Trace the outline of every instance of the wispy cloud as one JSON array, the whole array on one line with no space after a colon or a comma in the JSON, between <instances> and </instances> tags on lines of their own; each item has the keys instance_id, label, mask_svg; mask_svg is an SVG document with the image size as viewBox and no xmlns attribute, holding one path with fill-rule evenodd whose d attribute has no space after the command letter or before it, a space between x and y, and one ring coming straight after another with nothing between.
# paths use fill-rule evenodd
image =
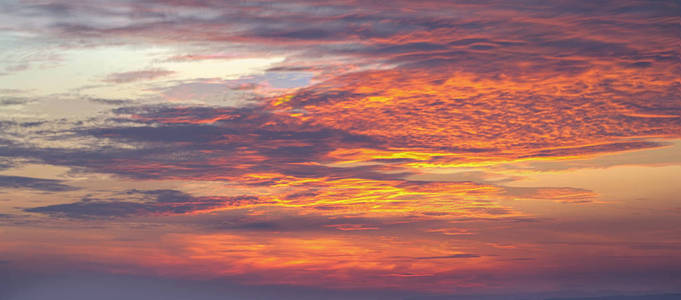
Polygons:
<instances>
[{"instance_id":1,"label":"wispy cloud","mask_svg":"<svg viewBox=\"0 0 681 300\"><path fill-rule=\"evenodd\" d=\"M56 192L69 191L76 190L77 188L63 183L59 180L47 179L36 178L19 176L12 176L0 175L0 188L30 189L45 191Z\"/></svg>"},{"instance_id":2,"label":"wispy cloud","mask_svg":"<svg viewBox=\"0 0 681 300\"><path fill-rule=\"evenodd\" d=\"M160 69L153 69L151 70L145 70L133 71L118 73L114 73L107 76L104 80L105 82L114 83L127 83L139 81L151 80L159 78L169 76L175 73L172 71Z\"/></svg>"},{"instance_id":3,"label":"wispy cloud","mask_svg":"<svg viewBox=\"0 0 681 300\"><path fill-rule=\"evenodd\" d=\"M224 207L245 205L259 203L258 198L250 196L232 197L193 197L177 190L151 190L143 191L134 190L126 192L132 195L139 194L152 197L150 200L146 198L139 202L122 201L100 200L89 198L85 198L78 202L66 204L59 204L25 209L24 211L73 218L108 218L151 215L162 215L181 214L199 212Z\"/></svg>"}]
</instances>

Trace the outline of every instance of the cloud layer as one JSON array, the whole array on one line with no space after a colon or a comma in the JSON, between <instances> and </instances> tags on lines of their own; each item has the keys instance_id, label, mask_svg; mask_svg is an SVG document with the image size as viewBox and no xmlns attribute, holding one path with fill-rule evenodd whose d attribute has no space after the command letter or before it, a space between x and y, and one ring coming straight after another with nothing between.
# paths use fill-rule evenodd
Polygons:
<instances>
[{"instance_id":1,"label":"cloud layer","mask_svg":"<svg viewBox=\"0 0 681 300\"><path fill-rule=\"evenodd\" d=\"M0 230L0 244L9 253L0 259L16 262L26 269L63 269L60 263L98 271L228 280L246 284L277 284L362 289L416 290L443 293L585 290L666 291L677 285L678 249L678 205L673 201L674 187L666 183L680 161L670 156L657 165L659 189L639 188L638 182L607 168L648 162L625 153L675 149L681 134L681 80L678 1L436 1L315 1L297 0L270 2L157 0L100 2L55 0L51 1L7 1L0 6L0 46L0 77L31 89L0 85L0 215L12 228ZM604 170L596 186L572 170L586 167ZM58 94L45 92L64 83L56 75L68 74L77 87ZM82 63L99 60L113 65L94 75ZM116 93L131 88L140 99L119 97ZM54 81L44 82L38 75L57 69ZM104 98L88 94L95 90L113 94ZM561 178L543 181L546 174ZM604 161L616 153L620 160Z\"/></svg>"}]
</instances>

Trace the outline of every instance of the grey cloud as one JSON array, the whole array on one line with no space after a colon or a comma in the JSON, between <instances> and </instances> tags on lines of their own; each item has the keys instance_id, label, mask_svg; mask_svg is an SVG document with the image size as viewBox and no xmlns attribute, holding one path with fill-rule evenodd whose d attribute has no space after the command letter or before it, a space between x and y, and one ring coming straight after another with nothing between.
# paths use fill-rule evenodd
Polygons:
<instances>
[{"instance_id":1,"label":"grey cloud","mask_svg":"<svg viewBox=\"0 0 681 300\"><path fill-rule=\"evenodd\" d=\"M87 197L78 202L37 207L23 209L27 212L46 214L57 217L65 217L77 219L108 218L113 218L160 214L182 214L191 212L211 209L223 206L235 206L246 204L257 203L259 198L251 196L219 197L195 197L176 190L130 190L125 194L132 195L140 194L147 197L140 202L124 201L100 200Z\"/></svg>"},{"instance_id":2,"label":"grey cloud","mask_svg":"<svg viewBox=\"0 0 681 300\"><path fill-rule=\"evenodd\" d=\"M211 280L173 279L154 276L128 275L118 275L79 271L74 265L69 266L70 271L46 274L18 270L0 263L0 282L9 284L0 286L0 298L10 300L31 300L42 299L65 300L118 300L122 299L135 300L184 300L188 299L207 300L275 299L280 300L316 300L320 299L337 300L353 299L362 300L392 300L410 296L424 295L424 293L402 291L398 292L383 290L360 290L356 291L309 287L300 287L285 285L262 285L256 286L239 284L239 278L220 278Z\"/></svg>"},{"instance_id":3,"label":"grey cloud","mask_svg":"<svg viewBox=\"0 0 681 300\"><path fill-rule=\"evenodd\" d=\"M109 217L124 217L139 213L146 212L153 208L146 204L130 202L81 202L53 205L48 206L31 208L25 209L26 212L40 213L54 216L74 218L86 218Z\"/></svg>"},{"instance_id":4,"label":"grey cloud","mask_svg":"<svg viewBox=\"0 0 681 300\"><path fill-rule=\"evenodd\" d=\"M34 178L30 177L14 176L0 175L0 188L25 188L38 190L45 191L55 192L70 191L78 189L78 188L64 184L60 180L46 179Z\"/></svg>"},{"instance_id":5,"label":"grey cloud","mask_svg":"<svg viewBox=\"0 0 681 300\"><path fill-rule=\"evenodd\" d=\"M107 105L123 105L132 103L134 101L123 99L111 99L97 98L88 99L92 102Z\"/></svg>"},{"instance_id":6,"label":"grey cloud","mask_svg":"<svg viewBox=\"0 0 681 300\"><path fill-rule=\"evenodd\" d=\"M0 106L19 105L29 102L29 100L24 98L10 97L11 98L6 98L0 99Z\"/></svg>"},{"instance_id":7,"label":"grey cloud","mask_svg":"<svg viewBox=\"0 0 681 300\"><path fill-rule=\"evenodd\" d=\"M437 256L417 257L415 258L418 259L422 260L441 259L448 259L467 258L477 258L481 256L477 254L452 254L454 255Z\"/></svg>"},{"instance_id":8,"label":"grey cloud","mask_svg":"<svg viewBox=\"0 0 681 300\"><path fill-rule=\"evenodd\" d=\"M105 82L116 83L126 83L145 80L151 80L172 75L174 71L159 69L153 69L149 70L142 70L109 74L104 80Z\"/></svg>"},{"instance_id":9,"label":"grey cloud","mask_svg":"<svg viewBox=\"0 0 681 300\"><path fill-rule=\"evenodd\" d=\"M545 300L674 300L681 299L681 294L650 294L648 295L637 295L633 296L629 295L604 296L596 297L590 297L568 298L551 298Z\"/></svg>"}]
</instances>

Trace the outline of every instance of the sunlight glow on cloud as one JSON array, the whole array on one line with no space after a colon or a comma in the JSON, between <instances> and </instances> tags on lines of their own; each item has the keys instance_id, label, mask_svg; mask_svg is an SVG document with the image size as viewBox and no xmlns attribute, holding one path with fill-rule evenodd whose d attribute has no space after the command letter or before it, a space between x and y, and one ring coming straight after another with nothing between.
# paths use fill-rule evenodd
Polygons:
<instances>
[{"instance_id":1,"label":"sunlight glow on cloud","mask_svg":"<svg viewBox=\"0 0 681 300\"><path fill-rule=\"evenodd\" d=\"M678 292L681 242L678 174L681 161L681 83L679 5L676 1L443 1L439 0L378 2L289 0L275 2L158 0L52 1L6 1L0 5L0 252L0 281L3 269L40 274L76 271L226 283L242 286L284 285L304 289L393 292L410 291L421 296L498 294L507 295L594 295L609 289L624 294Z\"/></svg>"}]
</instances>

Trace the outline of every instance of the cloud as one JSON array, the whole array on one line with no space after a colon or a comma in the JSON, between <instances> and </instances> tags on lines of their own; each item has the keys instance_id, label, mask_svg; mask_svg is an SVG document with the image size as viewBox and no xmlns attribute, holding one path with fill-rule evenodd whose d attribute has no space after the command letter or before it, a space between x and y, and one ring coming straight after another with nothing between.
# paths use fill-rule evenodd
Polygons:
<instances>
[{"instance_id":1,"label":"cloud","mask_svg":"<svg viewBox=\"0 0 681 300\"><path fill-rule=\"evenodd\" d=\"M415 259L423 259L427 260L434 259L448 259L467 258L476 258L480 257L480 255L474 254L467 254L463 253L465 254L457 254L438 256L416 257L418 258Z\"/></svg>"},{"instance_id":2,"label":"cloud","mask_svg":"<svg viewBox=\"0 0 681 300\"><path fill-rule=\"evenodd\" d=\"M242 211L225 211L218 215L212 216L207 216L195 221L203 228L220 231L270 232L344 232L358 230L390 230L405 226L398 223L399 218L375 218L346 215L329 216L312 211L302 216L299 210L278 206L271 205L261 210L266 214L247 215ZM431 223L425 220L412 222L411 227L420 226L426 226Z\"/></svg>"},{"instance_id":3,"label":"cloud","mask_svg":"<svg viewBox=\"0 0 681 300\"><path fill-rule=\"evenodd\" d=\"M0 188L33 189L43 191L57 192L77 190L78 188L64 184L60 180L46 179L34 178L30 177L14 176L0 175Z\"/></svg>"},{"instance_id":4,"label":"cloud","mask_svg":"<svg viewBox=\"0 0 681 300\"><path fill-rule=\"evenodd\" d=\"M124 99L111 99L97 98L88 99L92 102L107 105L118 106L126 104L132 104L133 101Z\"/></svg>"},{"instance_id":5,"label":"cloud","mask_svg":"<svg viewBox=\"0 0 681 300\"><path fill-rule=\"evenodd\" d=\"M69 272L69 274L44 274L36 272L26 272L12 267L5 270L0 268L0 277L6 285L0 290L0 297L15 300L28 300L46 298L58 300L87 300L95 298L103 300L119 300L123 298L131 300L182 300L186 299L209 300L259 299L306 300L324 299L335 300L353 299L364 300L375 300L402 299L399 297L424 295L427 293L409 292L403 291L399 292L375 289L358 291L346 290L338 290L320 287L309 287L278 285L261 285L255 288L251 285L244 285L231 279L215 280L200 279L196 280L182 280L163 278L147 275L119 274L110 274L103 272Z\"/></svg>"},{"instance_id":6,"label":"cloud","mask_svg":"<svg viewBox=\"0 0 681 300\"><path fill-rule=\"evenodd\" d=\"M39 123L0 123L1 128L29 128L2 132L0 154L13 164L21 159L111 175L120 180L213 184L235 191L248 191L247 196L197 196L177 190L128 190L121 198L83 199L75 202L27 208L34 218L65 217L84 227L90 219L148 218L163 224L200 225L198 230L183 234L159 232L159 240L140 245L106 238L59 249L64 257L86 257L104 266L133 266L163 274L234 276L250 283L311 284L350 287L497 290L509 287L579 286L568 278L598 279L599 284L616 277L629 289L621 271L631 278L672 283L667 272L678 263L643 256L644 251L668 251L665 247L645 250L625 245L628 265L598 253L612 253L611 245L589 244L593 251L573 251L582 239L625 239L613 228L630 229L617 223L598 233L587 220L564 231L544 228L568 226L521 210L521 199L541 200L547 209L556 202L588 203L600 196L594 191L571 187L508 187L477 173L430 177L426 173L455 168L482 168L499 165L592 158L608 154L666 146L664 139L681 137L681 88L679 84L678 3L671 1L580 1L567 3L540 1L395 1L389 5L368 1L279 1L275 3L224 1L116 1L103 3L57 0L46 5L11 1L0 10L9 30L72 49L108 45L161 45L173 50L158 56L159 61L189 63L202 60L268 56L287 57L260 76L232 81L186 81L170 87L151 86L148 91L166 100L189 101L210 99L222 106L177 105L139 106L117 100L91 100L97 103L124 107L84 120L62 120ZM110 86L161 79L174 73L163 69L135 69L103 78ZM5 187L69 190L62 182L13 177ZM274 72L309 72L313 78L276 80ZM224 103L225 94L240 96L247 89L253 99ZM10 60L12 66L32 66L43 57ZM560 248L545 247L551 239L561 240ZM508 258L530 256L534 260L514 261ZM278 86L287 93L271 96Z\"/></svg>"},{"instance_id":7,"label":"cloud","mask_svg":"<svg viewBox=\"0 0 681 300\"><path fill-rule=\"evenodd\" d=\"M275 100L252 115L263 116L261 125L274 118L274 127L316 128L319 134L342 134L360 136L372 142L362 147L382 150L398 148L444 154L416 162L403 161L406 166L445 166L481 161L509 160L537 157L587 156L602 153L659 146L654 142L625 140L640 137L676 137L681 117L672 61L678 60L678 51L673 42L675 23L668 12L675 4L663 2L645 5L632 1L607 1L608 5L596 6L582 2L569 7L559 3L524 2L511 5L496 1L482 3L400 2L391 10L377 10L374 3L323 3L313 6L304 1L287 1L277 4L206 3L151 1L134 5L138 16L123 23L112 22L121 15L116 10L56 1L54 10L40 6L23 8L64 21L53 27L64 40L80 38L85 33L97 37L127 41L139 40L170 44L189 39L206 43L203 53L176 55L172 57L222 58L224 51L212 51L226 45L243 44L253 48L292 53L285 63L271 69L316 70L347 70L319 76L324 81ZM148 112L144 117L149 121L189 123L194 122L210 123L235 117L236 112L225 112L217 107L211 119L191 115L208 115L210 108L190 108L185 110ZM112 74L105 80L122 83L168 75L168 70L152 69ZM157 129L131 129L127 132L109 132L113 137L145 131L150 139L155 130L167 138L164 132L189 130L208 131L212 128L177 127ZM271 151L283 155L285 151L319 155L322 151L308 147L282 147ZM65 11L100 17L102 24L78 19L63 20ZM189 88L220 95L221 85L188 85ZM327 63L310 67L310 53L320 54ZM357 67L375 61L381 70ZM487 155L458 155L467 151L485 151ZM386 157L366 157L363 161L379 162ZM635 85L647 81L645 93ZM458 12L447 17L439 12L452 10ZM176 119L165 118L164 114L176 114ZM205 94L192 92L189 97Z\"/></svg>"},{"instance_id":8,"label":"cloud","mask_svg":"<svg viewBox=\"0 0 681 300\"><path fill-rule=\"evenodd\" d=\"M123 217L132 215L140 212L143 213L148 211L148 207L145 205L140 203L124 202L76 202L76 203L52 205L48 206L25 209L26 212L30 212L47 214L55 216L63 216L73 218L115 217Z\"/></svg>"},{"instance_id":9,"label":"cloud","mask_svg":"<svg viewBox=\"0 0 681 300\"><path fill-rule=\"evenodd\" d=\"M646 295L623 295L609 296L591 297L569 298L552 298L546 300L621 300L669 300L678 299L681 295L681 294L650 294Z\"/></svg>"},{"instance_id":10,"label":"cloud","mask_svg":"<svg viewBox=\"0 0 681 300\"><path fill-rule=\"evenodd\" d=\"M138 194L151 197L139 202L123 201L97 200L89 198L84 198L79 202L64 204L59 204L25 209L26 212L40 213L54 216L80 219L99 218L112 218L149 215L162 215L183 214L207 211L218 208L232 206L237 206L258 203L258 198L250 196L224 197L194 197L176 190L131 190L126 193L132 195Z\"/></svg>"},{"instance_id":11,"label":"cloud","mask_svg":"<svg viewBox=\"0 0 681 300\"><path fill-rule=\"evenodd\" d=\"M505 193L513 198L524 199L546 199L564 203L588 203L594 201L598 195L592 191L584 189L564 187L544 187L540 188L516 187L505 187Z\"/></svg>"},{"instance_id":12,"label":"cloud","mask_svg":"<svg viewBox=\"0 0 681 300\"><path fill-rule=\"evenodd\" d=\"M591 96L577 95L555 95L534 84L526 86L513 80L483 80L472 74L452 72L442 67L433 70L424 68L356 73L339 77L330 82L304 89L286 98L284 102L275 99L272 104L278 109L299 110L298 118L319 126L329 127L354 134L370 136L384 147L422 149L426 152L444 153L433 161L442 164L480 160L511 159L537 156L583 156L598 153L657 147L659 143L643 141L629 142L621 139L642 136L677 136L681 118L631 117L627 107L634 107L635 103L598 95L605 92L594 86ZM485 155L454 155L458 149L487 149Z\"/></svg>"},{"instance_id":13,"label":"cloud","mask_svg":"<svg viewBox=\"0 0 681 300\"><path fill-rule=\"evenodd\" d=\"M9 98L5 98L0 100L0 106L5 106L20 105L25 104L30 101L29 100L24 98L11 97Z\"/></svg>"},{"instance_id":14,"label":"cloud","mask_svg":"<svg viewBox=\"0 0 681 300\"><path fill-rule=\"evenodd\" d=\"M113 73L107 76L103 81L111 83L127 83L139 81L151 80L171 75L176 72L162 69L152 69L150 70L145 70L133 71L118 73Z\"/></svg>"}]
</instances>

